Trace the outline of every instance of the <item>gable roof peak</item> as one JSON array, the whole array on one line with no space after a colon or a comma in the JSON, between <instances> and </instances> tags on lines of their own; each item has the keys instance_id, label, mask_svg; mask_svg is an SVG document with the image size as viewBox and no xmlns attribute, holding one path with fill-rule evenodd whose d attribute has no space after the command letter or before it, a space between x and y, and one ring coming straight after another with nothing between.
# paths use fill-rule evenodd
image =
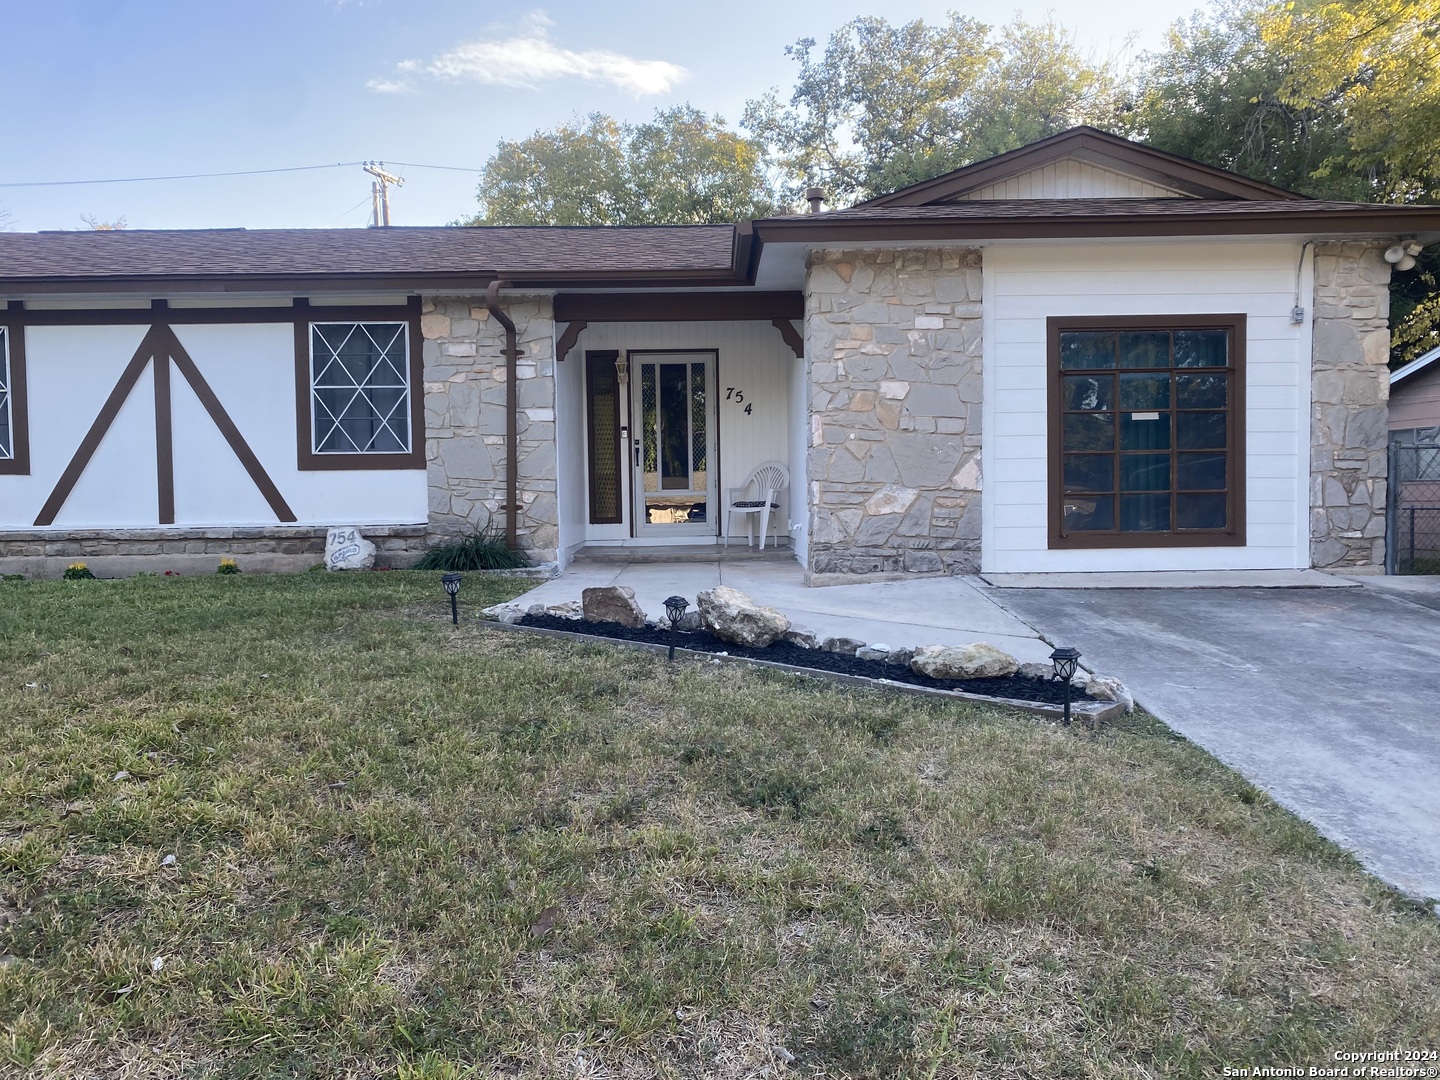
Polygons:
<instances>
[{"instance_id":1,"label":"gable roof peak","mask_svg":"<svg viewBox=\"0 0 1440 1080\"><path fill-rule=\"evenodd\" d=\"M858 204L871 207L925 206L951 202L982 188L1066 160L1080 161L1174 190L1187 197L1216 200L1301 200L1309 197L1145 145L1087 125L1080 125L1018 148Z\"/></svg>"}]
</instances>

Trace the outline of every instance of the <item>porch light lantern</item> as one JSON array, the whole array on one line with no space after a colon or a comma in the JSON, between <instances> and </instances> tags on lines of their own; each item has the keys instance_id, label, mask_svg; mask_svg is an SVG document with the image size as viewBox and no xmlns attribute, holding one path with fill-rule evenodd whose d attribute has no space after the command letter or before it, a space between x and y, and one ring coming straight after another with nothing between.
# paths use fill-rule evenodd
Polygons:
<instances>
[{"instance_id":1,"label":"porch light lantern","mask_svg":"<svg viewBox=\"0 0 1440 1080\"><path fill-rule=\"evenodd\" d=\"M450 599L452 614L452 623L458 626L458 603L457 596L460 588L462 577L461 573L444 573L441 578L441 583Z\"/></svg>"},{"instance_id":2,"label":"porch light lantern","mask_svg":"<svg viewBox=\"0 0 1440 1080\"><path fill-rule=\"evenodd\" d=\"M1063 722L1065 726L1071 725L1071 702L1072 680L1076 672L1080 652L1072 647L1056 647L1051 655L1055 678L1063 682L1065 687Z\"/></svg>"},{"instance_id":3,"label":"porch light lantern","mask_svg":"<svg viewBox=\"0 0 1440 1080\"><path fill-rule=\"evenodd\" d=\"M687 598L676 595L672 595L663 602L669 622L669 642L668 661L673 663L675 652L675 640L678 624L689 605Z\"/></svg>"},{"instance_id":4,"label":"porch light lantern","mask_svg":"<svg viewBox=\"0 0 1440 1080\"><path fill-rule=\"evenodd\" d=\"M629 368L628 357L622 353L615 359L615 366L617 381L620 385L628 385L629 381Z\"/></svg>"}]
</instances>

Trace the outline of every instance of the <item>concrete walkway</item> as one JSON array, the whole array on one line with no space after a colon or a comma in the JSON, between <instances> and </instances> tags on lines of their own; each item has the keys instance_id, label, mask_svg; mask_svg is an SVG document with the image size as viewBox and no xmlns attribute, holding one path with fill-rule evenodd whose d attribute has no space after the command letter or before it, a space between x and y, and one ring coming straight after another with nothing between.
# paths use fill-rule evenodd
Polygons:
<instances>
[{"instance_id":1,"label":"concrete walkway","mask_svg":"<svg viewBox=\"0 0 1440 1080\"><path fill-rule=\"evenodd\" d=\"M1440 584L1440 578L1357 578L1360 587L1340 589L981 589L1011 613L1053 640L1079 647L1086 665L1121 679L1145 708L1231 766L1360 858L1376 875L1415 895L1440 898Z\"/></svg>"},{"instance_id":2,"label":"concrete walkway","mask_svg":"<svg viewBox=\"0 0 1440 1080\"><path fill-rule=\"evenodd\" d=\"M987 641L1026 662L1048 663L1051 649L1029 626L1003 609L979 588L977 579L943 578L811 588L804 584L802 568L796 562L724 561L717 559L710 562L614 564L578 563L513 602L549 605L579 600L583 588L610 585L629 585L650 618L664 615L663 599L675 593L684 596L694 605L697 592L723 584L743 591L762 604L777 608L794 623L826 636L845 636L895 647Z\"/></svg>"}]
</instances>

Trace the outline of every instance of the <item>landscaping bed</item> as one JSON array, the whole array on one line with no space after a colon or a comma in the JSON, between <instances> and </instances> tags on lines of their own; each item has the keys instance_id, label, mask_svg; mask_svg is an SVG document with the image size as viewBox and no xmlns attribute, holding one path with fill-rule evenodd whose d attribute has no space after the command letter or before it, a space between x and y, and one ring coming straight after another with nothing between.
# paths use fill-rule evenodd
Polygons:
<instances>
[{"instance_id":1,"label":"landscaping bed","mask_svg":"<svg viewBox=\"0 0 1440 1080\"><path fill-rule=\"evenodd\" d=\"M674 635L675 647L696 652L722 654L857 677L888 680L932 689L955 691L991 697L1061 706L1064 701L1064 685L1052 679L1015 675L1001 678L937 679L914 672L909 667L825 650L806 648L783 640L762 648L747 647L723 640L706 631L677 631ZM668 646L671 642L671 631L650 625L632 629L616 622L598 622L555 615L525 615L517 625L618 640ZM1087 696L1079 687L1071 687L1071 702L1099 700Z\"/></svg>"}]
</instances>

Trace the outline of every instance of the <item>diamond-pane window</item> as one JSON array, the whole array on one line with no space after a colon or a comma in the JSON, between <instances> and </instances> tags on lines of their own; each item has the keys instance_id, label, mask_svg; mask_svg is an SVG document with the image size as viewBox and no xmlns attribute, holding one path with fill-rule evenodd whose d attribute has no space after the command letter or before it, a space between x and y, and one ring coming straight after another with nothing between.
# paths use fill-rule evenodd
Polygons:
<instances>
[{"instance_id":1,"label":"diamond-pane window","mask_svg":"<svg viewBox=\"0 0 1440 1080\"><path fill-rule=\"evenodd\" d=\"M311 328L311 398L313 453L319 454L388 454L409 452L411 445L409 387L408 324L401 322L368 322L360 323L312 323Z\"/></svg>"},{"instance_id":2,"label":"diamond-pane window","mask_svg":"<svg viewBox=\"0 0 1440 1080\"><path fill-rule=\"evenodd\" d=\"M0 326L0 460L11 460L14 455L14 446L10 384L9 344L7 330Z\"/></svg>"}]
</instances>

